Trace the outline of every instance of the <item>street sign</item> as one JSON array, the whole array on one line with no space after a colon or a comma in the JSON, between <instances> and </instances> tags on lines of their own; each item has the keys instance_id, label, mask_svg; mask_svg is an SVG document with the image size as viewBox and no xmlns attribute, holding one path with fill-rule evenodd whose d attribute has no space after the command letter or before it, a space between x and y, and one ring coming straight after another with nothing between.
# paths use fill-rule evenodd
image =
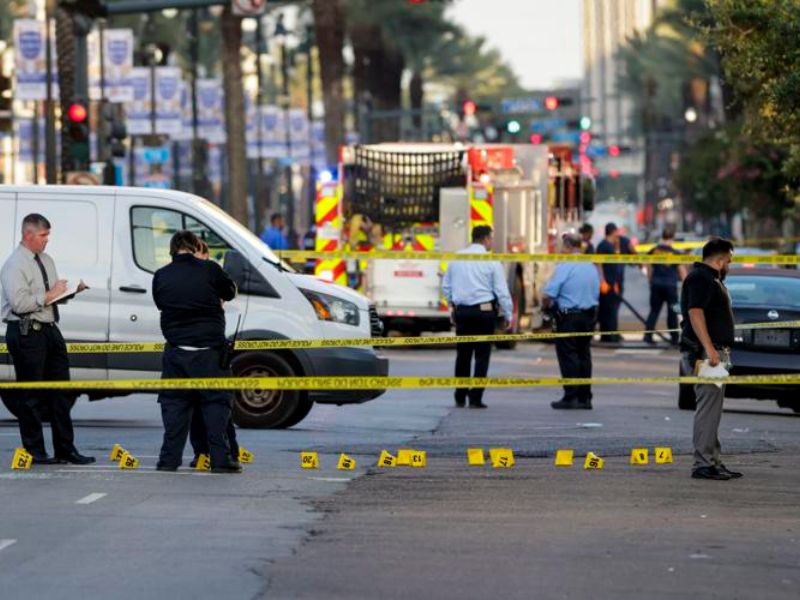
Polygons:
<instances>
[{"instance_id":1,"label":"street sign","mask_svg":"<svg viewBox=\"0 0 800 600\"><path fill-rule=\"evenodd\" d=\"M501 102L501 112L506 114L515 113L534 113L542 111L542 103L540 98L534 97L523 97L521 98L503 99Z\"/></svg>"},{"instance_id":2,"label":"street sign","mask_svg":"<svg viewBox=\"0 0 800 600\"><path fill-rule=\"evenodd\" d=\"M231 0L232 12L235 15L245 17L251 17L263 15L266 9L267 0Z\"/></svg>"}]
</instances>

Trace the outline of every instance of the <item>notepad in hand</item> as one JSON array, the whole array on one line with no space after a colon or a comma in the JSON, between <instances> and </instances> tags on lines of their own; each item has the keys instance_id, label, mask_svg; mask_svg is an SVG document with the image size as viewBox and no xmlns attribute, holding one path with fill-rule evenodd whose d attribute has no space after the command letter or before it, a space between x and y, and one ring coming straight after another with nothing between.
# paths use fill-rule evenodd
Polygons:
<instances>
[{"instance_id":1,"label":"notepad in hand","mask_svg":"<svg viewBox=\"0 0 800 600\"><path fill-rule=\"evenodd\" d=\"M59 295L47 303L48 306L67 300L74 296L82 290L79 290L80 282L73 284L68 283L65 292Z\"/></svg>"}]
</instances>

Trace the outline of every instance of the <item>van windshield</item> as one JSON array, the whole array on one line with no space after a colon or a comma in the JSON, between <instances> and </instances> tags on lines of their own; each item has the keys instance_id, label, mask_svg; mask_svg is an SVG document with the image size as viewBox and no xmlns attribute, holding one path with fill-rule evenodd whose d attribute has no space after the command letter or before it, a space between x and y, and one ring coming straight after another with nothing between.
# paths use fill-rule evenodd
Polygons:
<instances>
[{"instance_id":1,"label":"van windshield","mask_svg":"<svg viewBox=\"0 0 800 600\"><path fill-rule=\"evenodd\" d=\"M230 215L219 207L208 201L203 199L202 208L213 214L217 218L236 231L255 253L259 254L267 262L280 269L292 272L296 271L289 264L282 260L259 238Z\"/></svg>"}]
</instances>

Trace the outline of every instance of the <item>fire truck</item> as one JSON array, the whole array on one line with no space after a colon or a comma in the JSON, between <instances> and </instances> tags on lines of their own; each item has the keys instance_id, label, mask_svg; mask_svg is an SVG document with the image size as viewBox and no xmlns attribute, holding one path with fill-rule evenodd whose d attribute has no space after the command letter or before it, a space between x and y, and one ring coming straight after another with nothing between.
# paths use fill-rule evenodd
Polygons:
<instances>
[{"instance_id":1,"label":"fire truck","mask_svg":"<svg viewBox=\"0 0 800 600\"><path fill-rule=\"evenodd\" d=\"M555 252L562 233L576 230L593 204L593 183L573 161L571 148L564 146L524 145L460 145L390 143L342 147L337 179L319 184L316 208L316 251L351 250L368 252L383 250L455 252L469 245L472 228L487 224L494 229L494 251L510 253ZM319 260L314 271L321 278L361 289L373 302L385 330L418 336L422 332L442 332L451 329L449 308L440 291L447 264L438 261L405 259L341 260L334 258ZM552 263L520 262L503 262L513 301L514 315L509 315L515 332L537 329L542 326L541 292L552 271Z\"/></svg>"}]
</instances>

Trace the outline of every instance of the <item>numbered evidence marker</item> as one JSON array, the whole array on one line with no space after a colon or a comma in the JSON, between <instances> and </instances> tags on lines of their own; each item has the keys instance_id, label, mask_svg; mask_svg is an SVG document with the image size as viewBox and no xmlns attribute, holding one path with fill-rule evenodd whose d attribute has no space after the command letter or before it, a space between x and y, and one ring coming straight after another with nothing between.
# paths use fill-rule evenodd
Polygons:
<instances>
[{"instance_id":1,"label":"numbered evidence marker","mask_svg":"<svg viewBox=\"0 0 800 600\"><path fill-rule=\"evenodd\" d=\"M341 453L339 459L337 466L337 469L342 470L354 470L356 467L356 460L350 457L344 453Z\"/></svg>"},{"instance_id":2,"label":"numbered evidence marker","mask_svg":"<svg viewBox=\"0 0 800 600\"><path fill-rule=\"evenodd\" d=\"M647 465L649 462L649 453L647 448L635 448L631 450L630 461L630 465Z\"/></svg>"},{"instance_id":3,"label":"numbered evidence marker","mask_svg":"<svg viewBox=\"0 0 800 600\"><path fill-rule=\"evenodd\" d=\"M195 470L200 471L210 471L211 466L210 461L210 456L207 454L200 454L197 459L196 465L195 466Z\"/></svg>"},{"instance_id":4,"label":"numbered evidence marker","mask_svg":"<svg viewBox=\"0 0 800 600\"><path fill-rule=\"evenodd\" d=\"M490 448L490 457L493 468L510 468L514 466L515 462L514 454L512 449L504 448Z\"/></svg>"},{"instance_id":5,"label":"numbered evidence marker","mask_svg":"<svg viewBox=\"0 0 800 600\"><path fill-rule=\"evenodd\" d=\"M603 459L591 452L588 452L584 464L584 469L591 470L599 470L603 469L604 463L604 459Z\"/></svg>"},{"instance_id":6,"label":"numbered evidence marker","mask_svg":"<svg viewBox=\"0 0 800 600\"><path fill-rule=\"evenodd\" d=\"M319 460L317 452L301 452L301 468L306 469L319 469Z\"/></svg>"},{"instance_id":7,"label":"numbered evidence marker","mask_svg":"<svg viewBox=\"0 0 800 600\"><path fill-rule=\"evenodd\" d=\"M137 469L139 465L139 459L133 456L129 452L125 452L121 457L119 463L119 469Z\"/></svg>"},{"instance_id":8,"label":"numbered evidence marker","mask_svg":"<svg viewBox=\"0 0 800 600\"><path fill-rule=\"evenodd\" d=\"M411 454L410 460L412 468L422 468L426 467L427 463L426 451L414 450Z\"/></svg>"},{"instance_id":9,"label":"numbered evidence marker","mask_svg":"<svg viewBox=\"0 0 800 600\"><path fill-rule=\"evenodd\" d=\"M404 448L398 449L396 458L397 460L397 466L413 466L411 461L412 455L415 451L412 449Z\"/></svg>"},{"instance_id":10,"label":"numbered evidence marker","mask_svg":"<svg viewBox=\"0 0 800 600\"><path fill-rule=\"evenodd\" d=\"M249 451L242 447L239 447L239 462L243 464L249 464L253 462L254 458L253 453Z\"/></svg>"},{"instance_id":11,"label":"numbered evidence marker","mask_svg":"<svg viewBox=\"0 0 800 600\"><path fill-rule=\"evenodd\" d=\"M397 458L389 453L387 450L383 450L380 455L378 460L377 467L387 468L396 467L397 465Z\"/></svg>"},{"instance_id":12,"label":"numbered evidence marker","mask_svg":"<svg viewBox=\"0 0 800 600\"><path fill-rule=\"evenodd\" d=\"M673 459L672 450L670 447L656 447L654 450L655 456L655 460L657 464L669 464L673 463Z\"/></svg>"},{"instance_id":13,"label":"numbered evidence marker","mask_svg":"<svg viewBox=\"0 0 800 600\"><path fill-rule=\"evenodd\" d=\"M33 456L23 448L16 448L12 458L12 464L11 466L12 470L21 469L30 469L33 463Z\"/></svg>"},{"instance_id":14,"label":"numbered evidence marker","mask_svg":"<svg viewBox=\"0 0 800 600\"><path fill-rule=\"evenodd\" d=\"M110 461L119 462L122 456L128 451L118 444L114 444L110 453L109 457Z\"/></svg>"},{"instance_id":15,"label":"numbered evidence marker","mask_svg":"<svg viewBox=\"0 0 800 600\"><path fill-rule=\"evenodd\" d=\"M481 466L485 465L485 457L483 448L469 448L467 451L468 464L471 466Z\"/></svg>"},{"instance_id":16,"label":"numbered evidence marker","mask_svg":"<svg viewBox=\"0 0 800 600\"><path fill-rule=\"evenodd\" d=\"M574 451L570 449L559 449L556 453L555 462L555 466L560 467L569 467L573 466L574 458Z\"/></svg>"}]
</instances>

